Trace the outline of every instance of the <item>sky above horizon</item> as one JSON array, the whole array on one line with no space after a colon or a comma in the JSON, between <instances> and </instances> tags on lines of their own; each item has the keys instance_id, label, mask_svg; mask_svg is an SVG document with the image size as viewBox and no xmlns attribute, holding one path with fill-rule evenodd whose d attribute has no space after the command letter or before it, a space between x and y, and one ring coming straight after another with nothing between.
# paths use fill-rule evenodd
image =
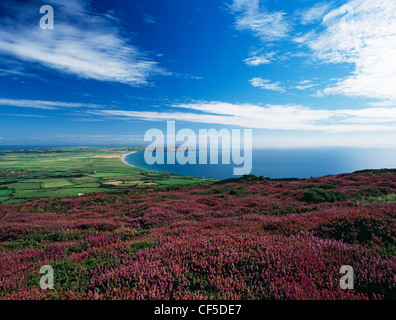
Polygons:
<instances>
[{"instance_id":1,"label":"sky above horizon","mask_svg":"<svg viewBox=\"0 0 396 320\"><path fill-rule=\"evenodd\" d=\"M305 147L395 147L396 133L396 0L277 1L273 0L177 0L88 1L78 0L15 1L5 0L0 3L0 145L143 145L144 132L157 128L166 132L166 120L175 120L177 129L253 129L254 146L276 148ZM47 4L54 8L54 29L40 29L40 6Z\"/></svg>"}]
</instances>

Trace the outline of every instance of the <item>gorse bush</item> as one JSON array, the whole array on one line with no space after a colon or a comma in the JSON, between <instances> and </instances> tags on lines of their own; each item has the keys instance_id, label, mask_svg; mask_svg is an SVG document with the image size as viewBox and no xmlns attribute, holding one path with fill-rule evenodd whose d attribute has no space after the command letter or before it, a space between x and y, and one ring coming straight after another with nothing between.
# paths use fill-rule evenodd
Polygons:
<instances>
[{"instance_id":1,"label":"gorse bush","mask_svg":"<svg viewBox=\"0 0 396 320\"><path fill-rule=\"evenodd\" d=\"M342 240L347 243L360 243L364 244L371 243L375 243L386 246L394 242L395 237L392 233L395 229L395 221L390 216L382 214L373 214L369 211L363 210L354 214L346 215L340 215L332 217L329 221L318 226L316 234L322 237L330 238L338 240Z\"/></svg>"},{"instance_id":2,"label":"gorse bush","mask_svg":"<svg viewBox=\"0 0 396 320\"><path fill-rule=\"evenodd\" d=\"M345 194L341 193L331 190L319 188L314 187L305 192L302 198L303 201L310 203L316 203L331 202L329 203L346 201L349 197Z\"/></svg>"},{"instance_id":3,"label":"gorse bush","mask_svg":"<svg viewBox=\"0 0 396 320\"><path fill-rule=\"evenodd\" d=\"M313 188L329 190L336 189L338 185L330 183L325 184L321 184L317 183L319 184L314 184L302 185L298 188L303 189L309 189Z\"/></svg>"},{"instance_id":4,"label":"gorse bush","mask_svg":"<svg viewBox=\"0 0 396 320\"><path fill-rule=\"evenodd\" d=\"M363 192L364 196L369 197L379 197L388 194L388 192L386 189L378 188L362 188L361 191Z\"/></svg>"}]
</instances>

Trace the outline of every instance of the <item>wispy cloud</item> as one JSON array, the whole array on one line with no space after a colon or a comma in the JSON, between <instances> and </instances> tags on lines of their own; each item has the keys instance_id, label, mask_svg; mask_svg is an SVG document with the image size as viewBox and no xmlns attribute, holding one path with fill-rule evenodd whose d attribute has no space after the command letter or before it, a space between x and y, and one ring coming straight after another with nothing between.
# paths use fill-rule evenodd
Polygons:
<instances>
[{"instance_id":1,"label":"wispy cloud","mask_svg":"<svg viewBox=\"0 0 396 320\"><path fill-rule=\"evenodd\" d=\"M119 25L116 18L110 13L99 14L86 2L78 0L49 0L44 3L54 6L55 16L55 30L43 30L39 28L38 23L40 18L39 11L42 3L37 0L22 3L6 0L1 4L4 15L0 18L0 55L26 62L29 67L33 63L49 69L83 78L96 80L123 83L134 86L147 84L150 77L155 74L167 74L148 55L130 42L131 38Z\"/></svg>"},{"instance_id":2,"label":"wispy cloud","mask_svg":"<svg viewBox=\"0 0 396 320\"><path fill-rule=\"evenodd\" d=\"M144 22L148 24L155 24L155 21L153 17L147 14L144 14Z\"/></svg>"},{"instance_id":3,"label":"wispy cloud","mask_svg":"<svg viewBox=\"0 0 396 320\"><path fill-rule=\"evenodd\" d=\"M0 114L0 116L6 116L19 117L36 118L47 118L48 116L39 115L25 114Z\"/></svg>"},{"instance_id":4,"label":"wispy cloud","mask_svg":"<svg viewBox=\"0 0 396 320\"><path fill-rule=\"evenodd\" d=\"M16 70L11 70L0 68L0 76L12 76L27 77L31 77L36 78L38 77L37 75L29 74L25 72Z\"/></svg>"},{"instance_id":5,"label":"wispy cloud","mask_svg":"<svg viewBox=\"0 0 396 320\"><path fill-rule=\"evenodd\" d=\"M257 66L263 64L267 64L271 63L271 60L270 60L265 56L260 55L262 56L257 56L251 57L249 58L244 60L245 63L250 66Z\"/></svg>"},{"instance_id":6,"label":"wispy cloud","mask_svg":"<svg viewBox=\"0 0 396 320\"><path fill-rule=\"evenodd\" d=\"M312 7L304 10L297 10L296 15L300 17L301 21L302 24L306 25L310 24L315 23L322 20L326 13L330 10L332 3L333 2L320 2Z\"/></svg>"},{"instance_id":7,"label":"wispy cloud","mask_svg":"<svg viewBox=\"0 0 396 320\"><path fill-rule=\"evenodd\" d=\"M368 104L375 107L391 107L391 106L395 107L396 105L396 100L383 100L385 101L372 102Z\"/></svg>"},{"instance_id":8,"label":"wispy cloud","mask_svg":"<svg viewBox=\"0 0 396 320\"><path fill-rule=\"evenodd\" d=\"M313 109L304 106L292 105L269 105L263 106L248 104L233 104L216 101L212 102L198 102L174 105L171 107L182 111L163 112L115 110L97 110L87 111L87 113L99 116L129 120L134 119L149 121L158 121L173 120L185 122L227 125L251 128L275 130L292 130L338 132L391 131L396 131L396 108L369 108L357 110L348 109L336 110Z\"/></svg>"},{"instance_id":9,"label":"wispy cloud","mask_svg":"<svg viewBox=\"0 0 396 320\"><path fill-rule=\"evenodd\" d=\"M263 79L259 77L255 77L250 80L249 81L253 87L256 87L261 89L273 91L283 92L286 90L281 86L280 82L271 82L271 80L265 79Z\"/></svg>"},{"instance_id":10,"label":"wispy cloud","mask_svg":"<svg viewBox=\"0 0 396 320\"><path fill-rule=\"evenodd\" d=\"M236 19L235 28L242 31L245 30L251 31L254 35L260 38L262 42L275 41L288 37L290 29L290 24L283 11L268 12L265 8L259 6L259 0L234 0L229 6Z\"/></svg>"},{"instance_id":11,"label":"wispy cloud","mask_svg":"<svg viewBox=\"0 0 396 320\"><path fill-rule=\"evenodd\" d=\"M273 60L273 56L277 53L275 52L269 52L271 53L257 55L253 55L253 56L244 60L245 64L249 65L250 66L258 66L264 64L270 64Z\"/></svg>"},{"instance_id":12,"label":"wispy cloud","mask_svg":"<svg viewBox=\"0 0 396 320\"><path fill-rule=\"evenodd\" d=\"M299 90L304 90L312 88L318 85L314 83L313 84L311 80L304 80L300 82L294 87Z\"/></svg>"},{"instance_id":13,"label":"wispy cloud","mask_svg":"<svg viewBox=\"0 0 396 320\"><path fill-rule=\"evenodd\" d=\"M351 75L344 78L324 90L323 94L340 94L350 96L380 99L385 101L387 105L396 105L396 92L395 88L396 78L396 1L390 0L373 1L369 0L350 0L345 5L330 12L323 18L324 31L317 34L313 33L307 34L304 39L308 45L319 59L329 63L350 63L355 65L355 69ZM384 104L380 101L380 106Z\"/></svg>"},{"instance_id":14,"label":"wispy cloud","mask_svg":"<svg viewBox=\"0 0 396 320\"><path fill-rule=\"evenodd\" d=\"M82 103L78 103L64 102L54 101L34 100L16 99L12 99L0 98L0 106L20 107L47 110L56 110L70 108L102 108L102 105L87 103L88 104Z\"/></svg>"}]
</instances>

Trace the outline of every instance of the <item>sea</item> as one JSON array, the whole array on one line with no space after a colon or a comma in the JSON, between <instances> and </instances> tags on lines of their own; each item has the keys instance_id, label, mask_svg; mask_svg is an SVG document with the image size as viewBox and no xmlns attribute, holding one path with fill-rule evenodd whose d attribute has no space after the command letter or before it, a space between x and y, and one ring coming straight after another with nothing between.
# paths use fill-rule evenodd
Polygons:
<instances>
[{"instance_id":1,"label":"sea","mask_svg":"<svg viewBox=\"0 0 396 320\"><path fill-rule=\"evenodd\" d=\"M364 149L342 148L317 148L315 149L254 149L252 153L252 161L251 174L275 179L288 178L308 178L347 173L368 169L385 169L396 168L396 149ZM208 164L178 164L166 164L167 155L164 151L165 164L147 164L144 157L144 152L138 152L127 156L125 160L130 165L154 171L163 171L190 176L221 179L226 179L240 177L240 175L234 175L234 168L242 167L244 165L234 165L231 158L230 164L221 164L222 154L219 150L219 164L210 164L210 154L208 150L207 161ZM188 151L193 153L197 163L199 163L198 151Z\"/></svg>"},{"instance_id":2,"label":"sea","mask_svg":"<svg viewBox=\"0 0 396 320\"><path fill-rule=\"evenodd\" d=\"M252 168L250 173L259 176L274 178L308 178L345 173L368 169L373 169L396 168L396 149L369 149L347 148L316 148L314 149L254 149L252 153ZM144 158L144 152L139 152L128 155L124 160L129 164L136 167L147 169L154 172L161 171L190 176L220 179L226 179L238 177L241 175L234 175L234 168L243 167L233 163L232 158L230 164L221 164L222 156L221 149L218 156L219 164L210 164L210 151L208 151L207 158L208 164L166 164L167 152L164 152L165 164L155 164L151 165L147 164ZM0 146L0 150L7 150L36 149L61 146ZM196 162L199 163L199 151L188 151L196 158Z\"/></svg>"}]
</instances>

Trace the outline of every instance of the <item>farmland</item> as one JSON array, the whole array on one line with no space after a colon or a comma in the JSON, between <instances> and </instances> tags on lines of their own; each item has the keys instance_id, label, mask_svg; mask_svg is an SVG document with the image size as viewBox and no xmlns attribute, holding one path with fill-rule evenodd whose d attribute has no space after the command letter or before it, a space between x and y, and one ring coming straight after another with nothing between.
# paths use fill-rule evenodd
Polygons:
<instances>
[{"instance_id":1,"label":"farmland","mask_svg":"<svg viewBox=\"0 0 396 320\"><path fill-rule=\"evenodd\" d=\"M125 165L119 159L121 155L135 151L142 151L142 148L108 148L90 147L88 148L57 148L42 150L0 151L0 203L18 203L33 198L76 196L80 193L102 192L126 188L131 188L145 186L159 186L179 184L206 184L215 181L210 179L202 179L161 172L150 172L146 170Z\"/></svg>"},{"instance_id":2,"label":"farmland","mask_svg":"<svg viewBox=\"0 0 396 320\"><path fill-rule=\"evenodd\" d=\"M280 299L296 300L305 299L338 300L395 299L396 235L396 170L379 170L299 180L272 180L267 178L251 176L199 186L178 185L160 188L150 186L88 194L78 197L44 198L21 203L0 205L0 299L241 299L245 300ZM39 287L40 269L45 264L54 268L54 290L43 290ZM354 268L354 290L340 289L340 269L345 264ZM71 188L67 181L82 185L101 183L96 175L81 177L59 178L58 187ZM123 181L122 171L116 167L119 181ZM55 181L49 181L49 189L54 188Z\"/></svg>"}]
</instances>

